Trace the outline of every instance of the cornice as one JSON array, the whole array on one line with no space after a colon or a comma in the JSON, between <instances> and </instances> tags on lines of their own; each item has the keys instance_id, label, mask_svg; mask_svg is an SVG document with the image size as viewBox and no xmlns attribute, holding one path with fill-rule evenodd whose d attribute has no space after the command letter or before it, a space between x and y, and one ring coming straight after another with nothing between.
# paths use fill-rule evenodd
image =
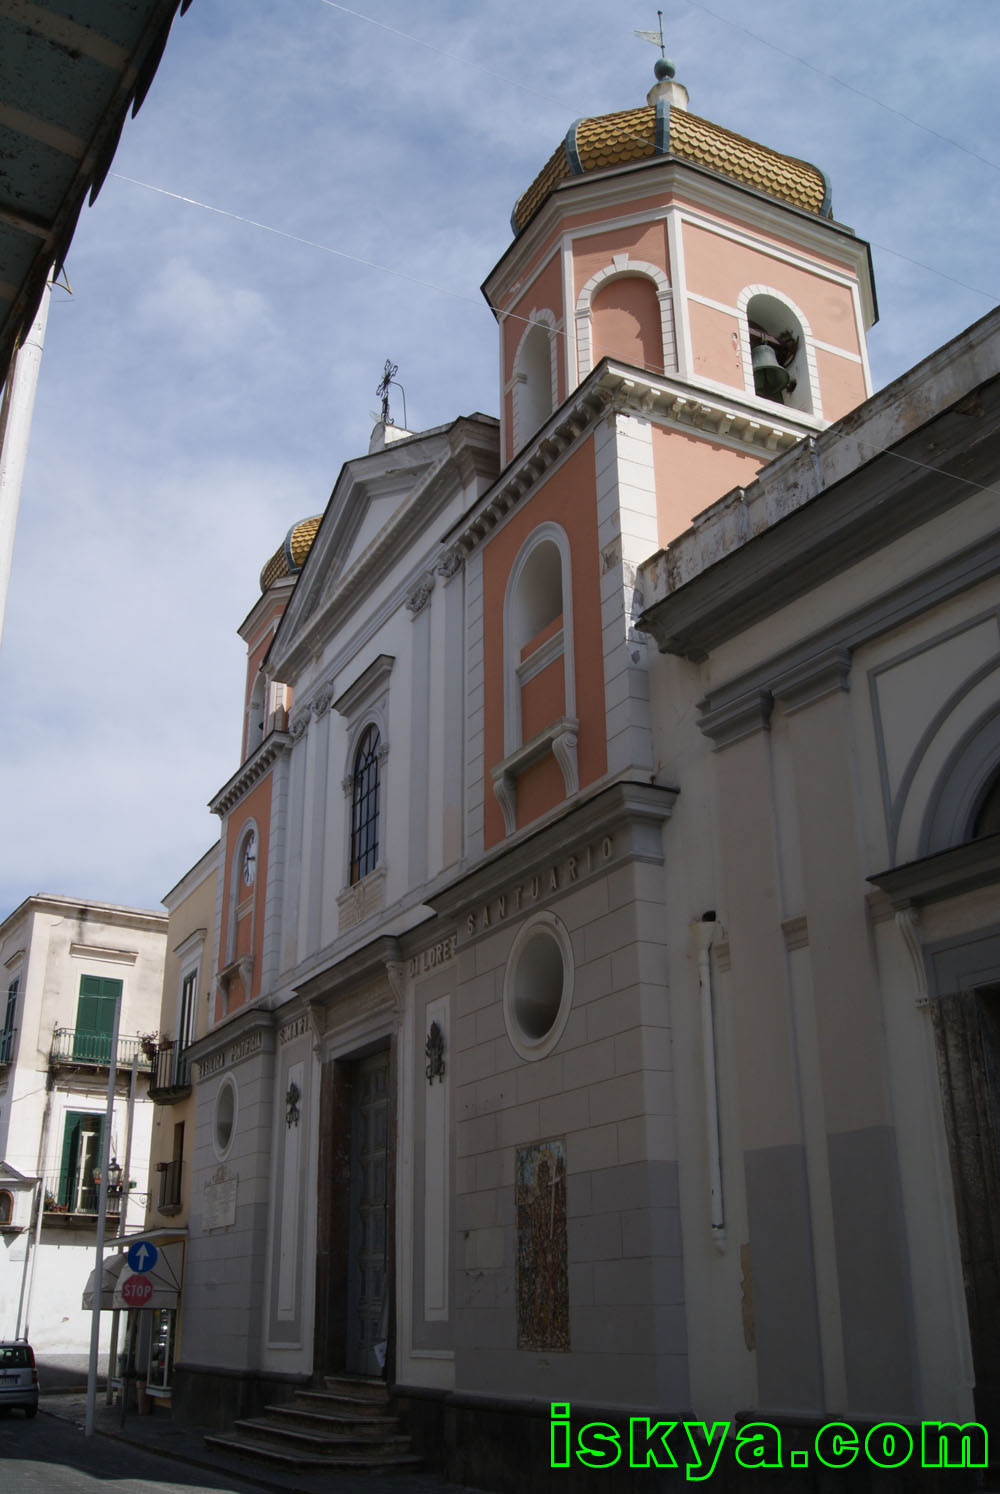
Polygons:
<instances>
[{"instance_id":1,"label":"cornice","mask_svg":"<svg viewBox=\"0 0 1000 1494\"><path fill-rule=\"evenodd\" d=\"M654 638L660 650L703 661L714 648L919 526L969 499L974 490L992 484L1000 441L1000 378L994 378L967 397L957 398L889 446L876 445L884 396L879 395L779 464L765 470L746 489L736 489L698 516L693 526L642 566L639 584L647 600L637 627ZM890 419L899 401L895 391L887 391Z\"/></svg>"},{"instance_id":2,"label":"cornice","mask_svg":"<svg viewBox=\"0 0 1000 1494\"><path fill-rule=\"evenodd\" d=\"M241 1010L219 1027L197 1039L185 1050L188 1057L198 1065L198 1078L202 1079L223 1068L229 1068L249 1057L261 1053L272 1053L275 1046L274 1033L275 1021L273 1013L259 1005Z\"/></svg>"},{"instance_id":3,"label":"cornice","mask_svg":"<svg viewBox=\"0 0 1000 1494\"><path fill-rule=\"evenodd\" d=\"M867 325L877 320L869 244L846 225L815 215L696 164L675 158L655 157L605 172L567 178L559 183L521 234L513 241L482 284L483 294L496 314L501 314L495 303L501 294L506 295L543 247L560 234L589 229L592 225L574 224L573 219L598 208L612 213L619 207L627 212L638 197L670 196L670 200L640 215L654 221L676 207L682 211L686 205L720 215L811 253L848 262L859 277ZM654 175L647 183L635 178L642 173Z\"/></svg>"},{"instance_id":4,"label":"cornice","mask_svg":"<svg viewBox=\"0 0 1000 1494\"><path fill-rule=\"evenodd\" d=\"M223 817L255 786L274 764L278 757L292 745L293 739L291 733L273 731L253 754L209 802L208 806L211 812Z\"/></svg>"},{"instance_id":5,"label":"cornice","mask_svg":"<svg viewBox=\"0 0 1000 1494\"><path fill-rule=\"evenodd\" d=\"M894 909L904 908L911 904L933 903L985 887L1000 884L1000 834L993 834L869 877L868 881L883 891L889 898Z\"/></svg>"},{"instance_id":6,"label":"cornice","mask_svg":"<svg viewBox=\"0 0 1000 1494\"><path fill-rule=\"evenodd\" d=\"M423 901L439 915L457 919L467 907L487 901L520 877L528 876L539 864L570 853L581 845L621 829L626 824L643 824L655 827L657 833L672 812L678 790L634 781L620 781L602 790L550 824L529 833L512 846L509 841L446 886L426 894Z\"/></svg>"},{"instance_id":7,"label":"cornice","mask_svg":"<svg viewBox=\"0 0 1000 1494\"><path fill-rule=\"evenodd\" d=\"M589 432L606 412L635 413L666 428L687 434L694 430L731 448L749 452L766 462L795 445L814 428L786 413L780 418L746 400L739 390L725 395L697 388L674 376L650 374L605 357L506 468L499 479L445 536L448 562L458 567Z\"/></svg>"}]
</instances>

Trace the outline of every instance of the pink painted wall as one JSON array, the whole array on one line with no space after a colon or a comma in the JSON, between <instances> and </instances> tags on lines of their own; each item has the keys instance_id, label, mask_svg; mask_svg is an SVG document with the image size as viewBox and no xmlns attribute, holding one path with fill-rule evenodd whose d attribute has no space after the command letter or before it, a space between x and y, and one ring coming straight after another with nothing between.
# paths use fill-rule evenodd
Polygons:
<instances>
[{"instance_id":1,"label":"pink painted wall","mask_svg":"<svg viewBox=\"0 0 1000 1494\"><path fill-rule=\"evenodd\" d=\"M820 387L823 399L822 415L825 420L835 421L864 401L867 396L861 364L820 349L816 349L815 353Z\"/></svg>"},{"instance_id":2,"label":"pink painted wall","mask_svg":"<svg viewBox=\"0 0 1000 1494\"><path fill-rule=\"evenodd\" d=\"M504 383L512 376L517 349L528 327L528 319L532 310L550 309L558 322L562 317L562 284L560 255L553 253L546 265L528 287L513 303L503 325L504 351ZM565 396L560 383L560 399Z\"/></svg>"},{"instance_id":3,"label":"pink painted wall","mask_svg":"<svg viewBox=\"0 0 1000 1494\"><path fill-rule=\"evenodd\" d=\"M814 338L860 354L859 338L850 288L837 285L813 272L788 263L778 257L737 242L689 223L684 224L684 237L687 290L734 307L742 291L750 284L763 284L783 293L799 307L807 319Z\"/></svg>"},{"instance_id":4,"label":"pink painted wall","mask_svg":"<svg viewBox=\"0 0 1000 1494\"><path fill-rule=\"evenodd\" d=\"M742 392L745 388L739 336L739 320L736 316L695 301L689 301L688 308L693 370L696 375L730 385Z\"/></svg>"},{"instance_id":5,"label":"pink painted wall","mask_svg":"<svg viewBox=\"0 0 1000 1494\"><path fill-rule=\"evenodd\" d=\"M751 482L764 463L762 459L729 448L699 435L687 434L652 426L653 457L657 499L658 543L662 547L690 527L692 519L731 489Z\"/></svg>"},{"instance_id":6,"label":"pink painted wall","mask_svg":"<svg viewBox=\"0 0 1000 1494\"><path fill-rule=\"evenodd\" d=\"M646 261L657 266L669 277L669 262L665 221L659 220L651 223L624 225L610 228L607 232L592 235L576 240L573 245L574 305L587 281L596 273L610 265L615 254L628 253L631 258Z\"/></svg>"}]
</instances>

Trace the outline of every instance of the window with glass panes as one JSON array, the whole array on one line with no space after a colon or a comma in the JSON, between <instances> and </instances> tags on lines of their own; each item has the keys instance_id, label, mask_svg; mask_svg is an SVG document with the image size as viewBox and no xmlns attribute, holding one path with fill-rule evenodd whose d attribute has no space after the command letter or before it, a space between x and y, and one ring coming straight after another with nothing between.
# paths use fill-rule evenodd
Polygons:
<instances>
[{"instance_id":1,"label":"window with glass panes","mask_svg":"<svg viewBox=\"0 0 1000 1494\"><path fill-rule=\"evenodd\" d=\"M0 1063L10 1063L12 1056L14 1029L14 1023L19 985L19 978L15 977L8 986L4 1024L0 1036Z\"/></svg>"},{"instance_id":2,"label":"window with glass panes","mask_svg":"<svg viewBox=\"0 0 1000 1494\"><path fill-rule=\"evenodd\" d=\"M352 795L350 882L354 884L373 871L378 861L379 839L379 757L380 735L375 725L369 725L362 736L355 756Z\"/></svg>"}]
</instances>

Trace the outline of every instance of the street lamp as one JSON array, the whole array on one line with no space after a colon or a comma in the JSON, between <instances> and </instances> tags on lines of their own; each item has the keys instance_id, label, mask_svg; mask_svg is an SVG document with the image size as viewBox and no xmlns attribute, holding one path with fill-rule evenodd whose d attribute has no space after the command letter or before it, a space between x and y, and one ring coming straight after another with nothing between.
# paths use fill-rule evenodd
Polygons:
<instances>
[{"instance_id":1,"label":"street lamp","mask_svg":"<svg viewBox=\"0 0 1000 1494\"><path fill-rule=\"evenodd\" d=\"M109 1194L120 1195L122 1186L123 1169L118 1163L116 1158L113 1158L109 1164L108 1169L108 1190Z\"/></svg>"}]
</instances>

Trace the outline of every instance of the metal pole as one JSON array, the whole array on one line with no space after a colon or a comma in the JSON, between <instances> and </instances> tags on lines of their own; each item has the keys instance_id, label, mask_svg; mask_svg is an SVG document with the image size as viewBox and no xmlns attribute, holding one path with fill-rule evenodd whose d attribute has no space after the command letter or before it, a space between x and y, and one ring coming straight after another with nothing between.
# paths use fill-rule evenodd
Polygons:
<instances>
[{"instance_id":1,"label":"metal pole","mask_svg":"<svg viewBox=\"0 0 1000 1494\"><path fill-rule=\"evenodd\" d=\"M26 1303L29 1269L32 1253L30 1235L25 1242L25 1260L22 1272L15 1339L21 1338L21 1325ZM39 1176L33 1198L32 1226L34 1230L37 1218L41 1215L44 1202L44 1179Z\"/></svg>"},{"instance_id":2,"label":"metal pole","mask_svg":"<svg viewBox=\"0 0 1000 1494\"><path fill-rule=\"evenodd\" d=\"M105 1126L102 1140L100 1166L101 1167L97 1227L95 1281L93 1299L85 1429L86 1437L94 1434L101 1304L103 1279L103 1258L105 1242L107 1197L111 1134L113 1123L118 1050L122 997L120 992L116 1001L109 1059L109 1071Z\"/></svg>"},{"instance_id":3,"label":"metal pole","mask_svg":"<svg viewBox=\"0 0 1000 1494\"><path fill-rule=\"evenodd\" d=\"M24 1319L24 1338L30 1340L30 1322L35 1276L35 1268L39 1249L43 1222L45 1194L45 1166L52 1101L51 1074L46 1087L46 1095L39 1141L38 1160L41 1188L35 1220L34 1237L31 1247L31 1251Z\"/></svg>"},{"instance_id":4,"label":"metal pole","mask_svg":"<svg viewBox=\"0 0 1000 1494\"><path fill-rule=\"evenodd\" d=\"M132 1058L126 1127L126 1142L119 1223L118 1231L120 1235L125 1235L129 1199L130 1167L133 1137L134 1111L137 1082L138 1048Z\"/></svg>"}]
</instances>

